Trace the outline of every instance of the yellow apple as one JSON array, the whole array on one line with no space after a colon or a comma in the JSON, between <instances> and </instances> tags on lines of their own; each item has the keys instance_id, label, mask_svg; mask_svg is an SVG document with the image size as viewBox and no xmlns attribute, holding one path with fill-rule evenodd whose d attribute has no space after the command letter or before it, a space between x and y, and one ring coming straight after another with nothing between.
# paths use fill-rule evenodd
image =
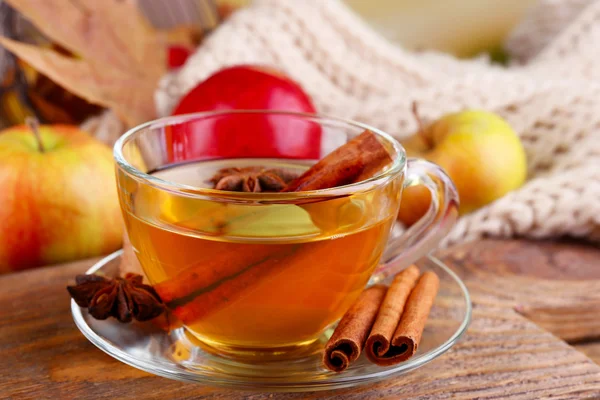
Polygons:
<instances>
[{"instance_id":1,"label":"yellow apple","mask_svg":"<svg viewBox=\"0 0 600 400\"><path fill-rule=\"evenodd\" d=\"M407 187L404 189L401 197L401 206L397 218L407 226L411 226L421 218L428 210L431 200L431 193L424 185L416 185Z\"/></svg>"},{"instance_id":2,"label":"yellow apple","mask_svg":"<svg viewBox=\"0 0 600 400\"><path fill-rule=\"evenodd\" d=\"M458 190L460 198L460 214L468 213L499 198L521 186L526 178L526 156L523 146L515 132L506 121L494 113L477 110L470 110L446 115L423 129L417 134L403 143L409 156L422 157L439 165L445 170L454 182ZM404 192L402 208L406 203L404 218L410 213L410 204L424 202L429 203L429 199L423 195L423 191L412 190ZM422 207L413 214L422 213L426 208Z\"/></svg>"},{"instance_id":3,"label":"yellow apple","mask_svg":"<svg viewBox=\"0 0 600 400\"><path fill-rule=\"evenodd\" d=\"M0 258L0 273L41 265L100 255L119 249L122 238L122 221L116 189L111 149L75 126L67 125L40 126L36 136L27 126L16 126L0 132Z\"/></svg>"}]
</instances>

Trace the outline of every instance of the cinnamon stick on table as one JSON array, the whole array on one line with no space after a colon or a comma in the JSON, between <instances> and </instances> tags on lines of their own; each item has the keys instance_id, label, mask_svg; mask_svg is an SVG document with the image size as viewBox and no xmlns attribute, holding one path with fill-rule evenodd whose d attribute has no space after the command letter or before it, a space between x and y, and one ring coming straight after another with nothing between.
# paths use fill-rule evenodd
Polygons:
<instances>
[{"instance_id":1,"label":"cinnamon stick on table","mask_svg":"<svg viewBox=\"0 0 600 400\"><path fill-rule=\"evenodd\" d=\"M377 317L366 342L365 349L366 355L370 361L383 366L390 365L396 362L395 353L398 349L391 347L392 337L398 325L407 300L419 277L420 271L415 265L411 265L396 276L391 284L389 289L378 313Z\"/></svg>"},{"instance_id":2,"label":"cinnamon stick on table","mask_svg":"<svg viewBox=\"0 0 600 400\"><path fill-rule=\"evenodd\" d=\"M392 346L386 354L379 356L382 360L382 365L389 365L404 361L413 356L416 352L422 336L426 322L439 288L439 278L433 271L426 271L420 278L410 295L406 304L397 328L392 339ZM383 361L389 357L389 361Z\"/></svg>"},{"instance_id":3,"label":"cinnamon stick on table","mask_svg":"<svg viewBox=\"0 0 600 400\"><path fill-rule=\"evenodd\" d=\"M431 308L439 287L439 280L436 274L430 271L426 272L417 280L420 270L412 265L397 276L388 290L383 286L375 286L365 290L357 302L344 316L325 347L324 364L330 371L341 372L359 357L364 346L368 359L380 366L388 366L407 360L416 352Z\"/></svg>"},{"instance_id":4,"label":"cinnamon stick on table","mask_svg":"<svg viewBox=\"0 0 600 400\"><path fill-rule=\"evenodd\" d=\"M336 372L340 372L348 368L349 365L359 357L368 335L370 329L377 315L378 310L388 289L382 285L376 285L365 290L354 305L349 309L340 321L336 329L326 345L323 360L326 367L331 370Z\"/></svg>"}]
</instances>

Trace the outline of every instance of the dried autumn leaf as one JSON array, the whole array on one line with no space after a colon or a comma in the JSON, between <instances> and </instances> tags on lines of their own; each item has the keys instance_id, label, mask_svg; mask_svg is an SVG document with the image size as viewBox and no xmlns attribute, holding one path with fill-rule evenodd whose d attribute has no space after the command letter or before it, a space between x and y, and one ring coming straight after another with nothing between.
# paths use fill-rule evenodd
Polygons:
<instances>
[{"instance_id":1,"label":"dried autumn leaf","mask_svg":"<svg viewBox=\"0 0 600 400\"><path fill-rule=\"evenodd\" d=\"M145 21L138 10L134 1L96 0L75 0L71 1L57 0L8 0L6 1L30 20L41 31L59 45L89 61L100 62L123 70L136 69L138 61L152 57L158 62L164 55L156 53L156 46L159 42L155 32ZM158 66L147 66L151 70Z\"/></svg>"},{"instance_id":2,"label":"dried autumn leaf","mask_svg":"<svg viewBox=\"0 0 600 400\"><path fill-rule=\"evenodd\" d=\"M143 77L125 74L111 68L102 68L84 61L61 55L55 51L25 44L4 38L0 38L0 43L35 68L63 87L90 102L112 108L129 125L134 125L152 119L155 115L153 97L156 81L152 84Z\"/></svg>"},{"instance_id":3,"label":"dried autumn leaf","mask_svg":"<svg viewBox=\"0 0 600 400\"><path fill-rule=\"evenodd\" d=\"M93 103L112 108L129 125L134 125L155 117L156 113L153 98L158 81L166 71L166 48L168 44L167 34L153 29L143 17L134 0L43 0L6 0L54 42L76 54L77 58L62 55L53 50L17 42L6 38L0 38L0 43L30 65L71 92Z\"/></svg>"}]
</instances>

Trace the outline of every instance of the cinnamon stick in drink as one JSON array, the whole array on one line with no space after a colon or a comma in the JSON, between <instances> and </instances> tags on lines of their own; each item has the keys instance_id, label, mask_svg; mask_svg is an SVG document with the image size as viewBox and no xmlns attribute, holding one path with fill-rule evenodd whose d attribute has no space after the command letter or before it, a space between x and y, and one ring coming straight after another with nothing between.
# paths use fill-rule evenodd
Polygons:
<instances>
[{"instance_id":1,"label":"cinnamon stick in drink","mask_svg":"<svg viewBox=\"0 0 600 400\"><path fill-rule=\"evenodd\" d=\"M287 248L286 246L276 245L253 244L239 245L239 251L222 254L215 254L212 258L190 266L184 269L176 275L165 281L155 284L154 287L163 301L167 303L171 302L179 298L188 297L194 293L212 286L216 287L219 283L230 279L238 274L243 270L254 265L259 265L270 258L284 252Z\"/></svg>"},{"instance_id":2,"label":"cinnamon stick in drink","mask_svg":"<svg viewBox=\"0 0 600 400\"><path fill-rule=\"evenodd\" d=\"M288 184L283 192L293 192L326 189L357 182L368 179L392 161L388 151L371 131L365 130L364 132L333 151L314 165L303 174Z\"/></svg>"},{"instance_id":3,"label":"cinnamon stick in drink","mask_svg":"<svg viewBox=\"0 0 600 400\"><path fill-rule=\"evenodd\" d=\"M323 361L325 366L332 371L339 372L343 371L354 361L359 357L368 335L387 290L386 286L380 285L376 285L365 290L353 306L348 311L340 321L333 334L325 346L325 351Z\"/></svg>"},{"instance_id":4,"label":"cinnamon stick in drink","mask_svg":"<svg viewBox=\"0 0 600 400\"><path fill-rule=\"evenodd\" d=\"M374 363L381 366L393 365L396 361L396 348L391 348L392 338L399 322L407 300L419 277L420 271L415 265L411 265L396 276L389 288L378 313L377 317L366 342L365 349L366 355L369 360Z\"/></svg>"},{"instance_id":5,"label":"cinnamon stick in drink","mask_svg":"<svg viewBox=\"0 0 600 400\"><path fill-rule=\"evenodd\" d=\"M384 331L376 331L375 326L368 340L366 346L367 357L377 365L388 366L405 361L415 354L421 339L428 316L439 288L439 279L434 272L428 271L421 276L408 298L399 321L391 339L388 337L390 320L380 325L386 325L385 334L380 334Z\"/></svg>"},{"instance_id":6,"label":"cinnamon stick in drink","mask_svg":"<svg viewBox=\"0 0 600 400\"><path fill-rule=\"evenodd\" d=\"M270 252L264 253L257 249L257 252L250 255L240 252L241 256L231 255L231 258L225 258L221 261L223 267L219 269L217 264L211 262L203 267L185 271L172 279L153 286L163 301L175 315L185 323L193 321L206 315L233 300L242 294L254 284L268 275L275 270L283 268L286 258L295 254L299 246L287 246L283 248L274 245ZM262 249L261 245L256 246Z\"/></svg>"}]
</instances>

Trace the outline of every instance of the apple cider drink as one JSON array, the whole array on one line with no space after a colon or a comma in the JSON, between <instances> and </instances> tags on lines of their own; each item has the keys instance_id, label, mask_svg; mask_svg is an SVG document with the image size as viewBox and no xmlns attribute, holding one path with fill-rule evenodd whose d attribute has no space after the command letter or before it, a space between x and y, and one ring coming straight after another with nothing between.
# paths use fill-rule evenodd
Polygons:
<instances>
[{"instance_id":1,"label":"apple cider drink","mask_svg":"<svg viewBox=\"0 0 600 400\"><path fill-rule=\"evenodd\" d=\"M381 256L399 203L399 180L346 195L313 197L308 201L273 201L272 193L253 194L252 201L213 199L210 195L196 196L192 190L173 193L152 185L142 185L128 174L118 171L119 192L129 237L148 278L167 305L192 333L204 342L217 348L268 348L301 345L313 341L332 323L342 316L364 288ZM217 171L227 167L265 166L274 169L300 173L308 168L307 162L271 159L222 159L188 163L161 169L151 174L158 178L190 187L212 186L208 181Z\"/></svg>"}]
</instances>

